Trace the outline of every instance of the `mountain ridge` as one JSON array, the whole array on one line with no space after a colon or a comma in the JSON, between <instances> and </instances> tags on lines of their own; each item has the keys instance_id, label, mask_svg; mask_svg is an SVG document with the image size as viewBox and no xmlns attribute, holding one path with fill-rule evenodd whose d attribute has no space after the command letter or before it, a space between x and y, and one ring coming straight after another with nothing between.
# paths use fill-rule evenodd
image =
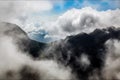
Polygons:
<instances>
[{"instance_id":1,"label":"mountain ridge","mask_svg":"<svg viewBox=\"0 0 120 80\"><path fill-rule=\"evenodd\" d=\"M0 34L2 34L6 36L12 37L14 41L15 41L18 46L22 51L30 53L30 55L32 55L34 57L38 57L41 49L47 44L40 42L38 42L29 38L26 32L21 29L20 27L15 24L4 22L0 22L0 27L1 31L0 29Z\"/></svg>"}]
</instances>

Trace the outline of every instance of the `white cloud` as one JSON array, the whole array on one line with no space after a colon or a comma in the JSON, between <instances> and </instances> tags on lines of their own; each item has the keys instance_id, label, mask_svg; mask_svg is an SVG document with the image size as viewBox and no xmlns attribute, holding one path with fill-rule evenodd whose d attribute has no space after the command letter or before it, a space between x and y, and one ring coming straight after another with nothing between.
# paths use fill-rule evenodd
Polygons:
<instances>
[{"instance_id":1,"label":"white cloud","mask_svg":"<svg viewBox=\"0 0 120 80\"><path fill-rule=\"evenodd\" d=\"M31 18L34 19L32 18L36 13L40 13L51 10L53 7L53 3L52 3L48 0L30 0L32 1L28 0L21 0L23 1L16 0L10 1L12 0L7 0L3 1L0 1L0 21L2 21L14 23L18 25L22 26L23 30L25 26L25 25L30 23L32 22L26 23L26 21L29 21L27 20ZM32 28L33 31L35 27L33 26L32 26L33 30ZM33 19L32 21L34 21Z\"/></svg>"},{"instance_id":2,"label":"white cloud","mask_svg":"<svg viewBox=\"0 0 120 80\"><path fill-rule=\"evenodd\" d=\"M21 1L16 0L12 1L9 0L5 1L0 1L0 13L4 13L1 15L7 16L4 14L9 14L7 13L11 14L10 13L14 15L16 15L16 13L20 15L22 15L22 13L26 13L33 12L31 13L37 12L49 10L51 10L53 6L51 2L47 0L43 1L44 0L33 0L35 1L31 0L32 1L27 0ZM12 17L11 15L10 17Z\"/></svg>"},{"instance_id":3,"label":"white cloud","mask_svg":"<svg viewBox=\"0 0 120 80\"><path fill-rule=\"evenodd\" d=\"M97 11L97 10L90 7L84 7L86 8L78 9L72 8L74 9L69 10L57 18L57 20L52 22L49 24L45 23L48 24L44 26L44 30L46 30L52 38L58 39L63 38L67 36L72 34L76 34L82 32L90 32L96 28L103 28L111 26L120 27L120 15L119 17L120 13L120 9L113 10L101 11Z\"/></svg>"},{"instance_id":4,"label":"white cloud","mask_svg":"<svg viewBox=\"0 0 120 80\"><path fill-rule=\"evenodd\" d=\"M29 62L30 58L29 60L29 56L28 58L25 54L23 54L19 51L18 50L16 46L15 46L13 41L11 37L6 36L2 37L4 36L0 36L0 50L1 48L0 53L0 79L3 77L5 76L3 76L6 72L11 70L18 71L18 69L20 69L24 64L25 66L26 62Z\"/></svg>"},{"instance_id":5,"label":"white cloud","mask_svg":"<svg viewBox=\"0 0 120 80\"><path fill-rule=\"evenodd\" d=\"M71 69L67 67L62 66L64 65L59 64L54 60L46 60L48 59L40 60L34 60L29 56L25 54L28 54L24 52L19 49L15 43L15 39L14 41L10 36L3 35L0 35L0 79L3 80L23 80L28 79L28 80L32 79L37 80L49 80L47 79L56 80L70 80L72 78ZM30 76L31 75L33 76Z\"/></svg>"},{"instance_id":6,"label":"white cloud","mask_svg":"<svg viewBox=\"0 0 120 80\"><path fill-rule=\"evenodd\" d=\"M61 9L65 1L62 0L58 1L52 1L50 2L49 0L41 1L42 0L28 1L30 0L22 1L15 0L13 1L8 0L6 1L0 1L0 20L2 21L6 21L14 23L18 25L27 32L33 32L30 34L33 34L37 32L42 29L43 30L50 34L47 34L47 37L50 37L54 39L59 39L64 38L69 35L74 34L76 34L84 31L88 32L91 31L96 28L102 28L110 26L114 26L119 27L120 25L120 18L119 13L120 15L120 11L119 9L113 10L102 11L98 11L95 9L93 9L94 7L96 8L96 5L93 5L93 8L87 7L81 9L77 9L73 8L74 9L69 10L63 14L59 16L58 14L57 16L49 15L47 16L39 14L38 16L38 13L40 13L51 10L54 6L54 4L56 4L61 5ZM38 27L34 26L37 24L41 25ZM88 4L87 4L88 6L90 5ZM98 6L97 6L98 8L100 7ZM88 1L83 1L86 2ZM83 5L84 7L84 2Z\"/></svg>"},{"instance_id":7,"label":"white cloud","mask_svg":"<svg viewBox=\"0 0 120 80\"><path fill-rule=\"evenodd\" d=\"M108 45L107 53L106 57L105 64L103 71L103 75L105 79L106 80L114 80L112 79L119 80L120 78L120 63L119 65L120 57L120 49L119 51L120 46L120 42L116 40L108 40L106 43L107 47Z\"/></svg>"}]
</instances>

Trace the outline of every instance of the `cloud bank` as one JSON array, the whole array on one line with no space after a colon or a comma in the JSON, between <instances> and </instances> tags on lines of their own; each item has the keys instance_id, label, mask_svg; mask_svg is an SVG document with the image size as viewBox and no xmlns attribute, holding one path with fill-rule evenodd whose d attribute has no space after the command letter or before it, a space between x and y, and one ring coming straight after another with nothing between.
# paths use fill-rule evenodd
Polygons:
<instances>
[{"instance_id":1,"label":"cloud bank","mask_svg":"<svg viewBox=\"0 0 120 80\"><path fill-rule=\"evenodd\" d=\"M0 1L0 6L1 4L0 9L0 14L1 12L0 18L2 19L6 19L11 18L9 19L13 18L25 15L29 15L28 14L37 12L46 11L52 9L53 6L51 2L47 0L43 1L37 1L39 0L32 1L34 0L30 1L27 0L23 1L13 0L15 1L6 0L8 1Z\"/></svg>"},{"instance_id":2,"label":"cloud bank","mask_svg":"<svg viewBox=\"0 0 120 80\"><path fill-rule=\"evenodd\" d=\"M18 25L27 32L32 31L33 31L37 28L33 25L31 25L31 23L35 24L34 20L35 21L38 21L34 19L34 16L37 14L41 14L47 11L50 11L53 7L53 3L48 0L42 1L44 0L30 0L32 1L26 0L22 1L16 0L10 1L12 0L7 0L3 1L0 1L0 21L2 21L14 23ZM44 18L40 15L37 17L41 16L41 18Z\"/></svg>"},{"instance_id":3,"label":"cloud bank","mask_svg":"<svg viewBox=\"0 0 120 80\"><path fill-rule=\"evenodd\" d=\"M33 1L24 0L26 1L20 1L16 0L12 1L9 0L5 1L0 1L0 19L1 21L5 21L17 24L18 25L28 33L31 38L34 38L34 35L39 34L42 32L40 31L44 31L48 34L45 34L44 39L56 40L57 39L65 38L67 35L76 34L80 32L90 32L94 30L92 29L98 28L102 28L110 26L114 26L119 27L120 25L120 18L119 16L120 12L119 8L117 9L111 10L109 9L105 11L100 10L100 11L90 5L91 7L85 7L88 5L84 2L86 2L90 4L89 1L84 1L83 3L84 8L79 9L73 8L63 13L56 15L58 14L54 14L57 16L50 15L49 13L50 12L54 9L55 5L58 5L62 7L60 8L64 7L65 2L63 0L59 1L53 0L55 1L44 0L46 1L37 0ZM119 1L111 1L107 0L105 1L103 0L103 2L106 2L110 4L114 3L114 6L118 6ZM47 16L45 15L49 15L50 16Z\"/></svg>"},{"instance_id":4,"label":"cloud bank","mask_svg":"<svg viewBox=\"0 0 120 80\"><path fill-rule=\"evenodd\" d=\"M83 79L87 80L96 79L100 80L101 79L105 80L108 79L120 79L119 76L119 50L120 44L119 46L120 32L120 28L117 28L113 27L101 29L97 29L90 33L81 33L77 35L68 36L66 39L54 42L50 44L48 44L48 48L45 48L41 55L36 59L31 58L30 53L25 52L20 48L17 46L20 45L21 47L25 45L23 44L18 44L15 42L20 42L23 38L27 38L26 33L25 35L23 30L23 33L20 28L17 28L18 26L8 23L1 23L0 28L1 26L0 37L0 79L5 80L11 79L12 80L16 80L14 79L21 80L47 80L51 79L60 80L79 80ZM6 34L10 32L10 35ZM20 35L20 33L22 34L24 35ZM33 44L33 46L37 46L35 45Z\"/></svg>"},{"instance_id":5,"label":"cloud bank","mask_svg":"<svg viewBox=\"0 0 120 80\"><path fill-rule=\"evenodd\" d=\"M120 15L120 9L112 10L103 11L99 11L90 7L84 7L86 8L78 9L72 8L74 9L69 10L57 18L57 20L48 25L43 27L45 31L49 33L49 35L47 36L54 38L65 38L67 35L76 34L80 32L86 32L88 33L92 31L97 28L105 28L111 26L120 27L120 18L119 13Z\"/></svg>"},{"instance_id":6,"label":"cloud bank","mask_svg":"<svg viewBox=\"0 0 120 80\"><path fill-rule=\"evenodd\" d=\"M69 67L68 69L64 67L59 67L59 64L56 62L52 60L45 60L35 61L31 59L33 58L29 58L31 57L25 54L27 53L21 52L18 48L17 50L17 46L16 46L11 38L12 37L5 37L5 36L0 38L0 50L1 48L0 53L0 79L5 80L9 80L7 79L12 80L47 80L51 79L62 80L68 80L66 79L70 80L72 78L70 77L71 75Z\"/></svg>"},{"instance_id":7,"label":"cloud bank","mask_svg":"<svg viewBox=\"0 0 120 80\"><path fill-rule=\"evenodd\" d=\"M58 80L68 80L72 79L72 75L71 70L69 67L65 67L55 61L51 59L52 60L35 60L31 57L27 51L22 50L22 47L23 49L25 45L23 44L19 44L22 40L22 39L26 40L28 38L24 32L23 30L23 33L19 27L13 24L7 23L0 23L0 29L1 27L0 34L0 79L3 80L47 80L51 79ZM17 41L18 43L16 43Z\"/></svg>"},{"instance_id":8,"label":"cloud bank","mask_svg":"<svg viewBox=\"0 0 120 80\"><path fill-rule=\"evenodd\" d=\"M107 48L108 46L107 54L105 62L105 66L103 70L103 75L104 73L103 77L104 76L106 80L113 79L120 79L120 69L119 71L120 67L119 61L120 59L120 49L119 51L120 46L120 42L117 40L109 40L106 42Z\"/></svg>"}]
</instances>

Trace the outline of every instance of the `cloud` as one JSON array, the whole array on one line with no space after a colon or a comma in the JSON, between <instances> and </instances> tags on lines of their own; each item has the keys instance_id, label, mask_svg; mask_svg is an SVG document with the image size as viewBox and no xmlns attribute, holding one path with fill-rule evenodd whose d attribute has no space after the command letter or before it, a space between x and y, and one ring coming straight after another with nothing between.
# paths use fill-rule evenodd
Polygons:
<instances>
[{"instance_id":1,"label":"cloud","mask_svg":"<svg viewBox=\"0 0 120 80\"><path fill-rule=\"evenodd\" d=\"M111 10L103 11L97 11L97 10L90 7L87 7L79 9L72 8L74 9L69 10L57 18L57 20L52 22L46 26L46 25L42 28L49 33L49 37L56 38L54 39L58 38L57 39L63 38L67 36L72 34L76 34L82 32L87 32L87 33L92 31L96 28L103 28L111 26L120 27L120 18L119 13L120 15L120 9Z\"/></svg>"},{"instance_id":2,"label":"cloud","mask_svg":"<svg viewBox=\"0 0 120 80\"><path fill-rule=\"evenodd\" d=\"M105 62L105 66L103 70L103 75L104 73L103 77L104 75L105 79L109 80L107 79L120 79L119 75L120 77L120 63L119 65L120 57L120 49L119 51L120 46L120 42L117 40L108 40L106 43L106 44L108 48Z\"/></svg>"},{"instance_id":3,"label":"cloud","mask_svg":"<svg viewBox=\"0 0 120 80\"><path fill-rule=\"evenodd\" d=\"M33 23L35 19L33 19L33 16L38 13L40 14L41 13L46 11L50 11L53 7L53 3L48 0L42 1L44 0L30 0L32 1L27 0L21 1L16 0L10 1L12 0L8 0L4 1L0 1L0 21L2 21L14 23L21 26L22 28L26 30L26 32L31 31L26 29L26 24L29 24L33 21ZM34 32L35 26L31 25L29 27L33 28L30 30L33 30ZM28 20L29 18L30 20ZM29 23L27 22L29 21Z\"/></svg>"},{"instance_id":4,"label":"cloud","mask_svg":"<svg viewBox=\"0 0 120 80\"><path fill-rule=\"evenodd\" d=\"M0 9L1 16L0 17L4 16L3 17L7 16L12 17L17 15L21 16L23 14L27 14L28 13L29 15L30 11L32 13L43 11L44 11L52 9L53 6L51 2L47 0L45 1L33 0L35 1L31 0L33 1L24 0L26 1L20 1L16 0L12 1L9 0L5 1L0 1L0 6L1 4ZM6 15L7 14L9 15Z\"/></svg>"},{"instance_id":5,"label":"cloud","mask_svg":"<svg viewBox=\"0 0 120 80\"><path fill-rule=\"evenodd\" d=\"M20 27L19 29L18 26L8 23L2 23L1 22L0 27L3 30L0 30L0 79L3 80L35 80L46 80L50 79L59 80L69 80L73 77L70 76L72 75L71 71L69 67L65 67L60 64L59 64L54 60L50 59L52 60L32 60L34 59L30 57L27 52L22 51L18 46L19 45L24 47L24 45L22 44L18 44L15 42L22 41L21 38L25 38L26 40L26 37L24 33L20 31ZM7 34L7 32L9 33L11 34ZM24 37L21 37L22 36ZM20 39L17 39L18 38Z\"/></svg>"},{"instance_id":6,"label":"cloud","mask_svg":"<svg viewBox=\"0 0 120 80\"><path fill-rule=\"evenodd\" d=\"M1 73L0 74L0 79L5 79L2 77L5 77L5 74L10 71L12 71L16 73L16 71L18 71L22 66L26 64L27 61L28 63L30 59L28 58L30 57L28 57L24 54L23 53L18 51L18 50L14 44L12 38L7 36L0 36L1 37L0 40L0 50L1 48L0 53L0 72L3 72ZM17 76L17 75L18 74L14 75Z\"/></svg>"},{"instance_id":7,"label":"cloud","mask_svg":"<svg viewBox=\"0 0 120 80\"><path fill-rule=\"evenodd\" d=\"M99 5L93 5L89 2L91 1L83 1L82 6L86 7L87 8L75 9L76 8L71 9L60 15L60 16L56 14L58 16L49 15L48 14L49 14L48 12L54 9L55 5L59 5L62 9L65 2L64 0L57 1L57 0L52 1L48 0L43 1L39 0L31 1L27 0L23 1L13 0L15 1L6 0L8 1L0 1L0 21L7 21L21 26L21 28L25 30L30 36L38 33L41 29L47 31L45 32L50 33L45 35L48 37L50 37L54 39L59 39L63 38L68 35L73 34L75 34L81 31L83 31L83 29L87 31L92 30L93 27L91 28L84 28L88 26L90 27L93 26L97 27L100 26L100 27L109 26L119 26L119 20L120 20L119 16L118 16L120 12L119 9L113 10L101 11L97 11L96 8L98 8L101 6ZM101 2L106 2L112 5L112 2L115 4L112 6L117 6L119 3L119 1L107 1L102 0ZM36 28L36 24L38 24L41 26L37 27ZM48 16L47 16L43 15L47 13ZM87 7L85 6L90 6L93 8ZM58 18L56 17L59 16ZM93 9L94 7L95 9ZM58 36L60 37L57 37Z\"/></svg>"},{"instance_id":8,"label":"cloud","mask_svg":"<svg viewBox=\"0 0 120 80\"><path fill-rule=\"evenodd\" d=\"M0 50L1 48L0 53L0 79L5 80L11 79L12 80L17 80L15 79L20 80L26 79L33 80L31 79L38 80L46 80L51 79L64 80L68 80L66 79L70 80L71 78L71 74L70 69L68 69L64 67L63 66L56 63L55 61L51 60L41 60L35 61L27 55L25 54L27 53L22 52L19 50L18 50L11 37L5 37L5 36L0 38ZM32 74L32 78L31 76Z\"/></svg>"},{"instance_id":9,"label":"cloud","mask_svg":"<svg viewBox=\"0 0 120 80\"><path fill-rule=\"evenodd\" d=\"M16 43L17 39L15 39L15 36L6 34L8 32L13 34L17 36L23 36L19 34L22 33L18 27L17 29L18 26L10 24L11 23L6 23L2 24L1 22L0 28L1 26L0 37L0 79L5 80L10 80L8 79L15 80L23 80L27 79L28 80L32 79L37 80L46 80L50 79L55 80L74 80L87 79L91 80L92 79L101 79L120 79L119 74L120 76L119 65L120 55L119 50L120 44L119 42L120 28L116 28L112 27L113 28L96 29L96 30L88 34L87 33L83 33L76 35L70 36L63 40L49 44L48 48L46 48L42 53L44 54L41 56L46 57L48 58L44 58L44 59L40 57L40 60L33 60L26 52L22 51L18 47ZM14 33L18 31L20 33ZM27 37L23 37L21 38L25 38ZM112 40L115 39L117 40Z\"/></svg>"}]
</instances>

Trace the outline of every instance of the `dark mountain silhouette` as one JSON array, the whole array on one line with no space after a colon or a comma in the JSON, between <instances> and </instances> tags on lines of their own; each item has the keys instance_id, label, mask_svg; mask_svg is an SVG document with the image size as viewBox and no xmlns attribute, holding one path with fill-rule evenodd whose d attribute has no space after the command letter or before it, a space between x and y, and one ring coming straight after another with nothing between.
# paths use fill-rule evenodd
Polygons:
<instances>
[{"instance_id":1,"label":"dark mountain silhouette","mask_svg":"<svg viewBox=\"0 0 120 80\"><path fill-rule=\"evenodd\" d=\"M105 59L107 53L106 52L107 48L105 44L106 41L110 39L115 39L119 40L120 38L120 28L119 28L109 27L111 28L103 29L97 29L92 32L88 34L86 33L82 33L75 35L69 36L65 39L58 42L53 42L51 46L54 48L49 47L51 48L47 50L48 55L45 57L54 59L63 64L66 66L70 66L72 69L73 73L75 73L79 80L87 80L92 76L94 75L94 71L97 71L96 74L99 75L100 79L103 79L102 76L101 72L103 67L104 67ZM87 61L81 62L83 55L87 56Z\"/></svg>"}]
</instances>

